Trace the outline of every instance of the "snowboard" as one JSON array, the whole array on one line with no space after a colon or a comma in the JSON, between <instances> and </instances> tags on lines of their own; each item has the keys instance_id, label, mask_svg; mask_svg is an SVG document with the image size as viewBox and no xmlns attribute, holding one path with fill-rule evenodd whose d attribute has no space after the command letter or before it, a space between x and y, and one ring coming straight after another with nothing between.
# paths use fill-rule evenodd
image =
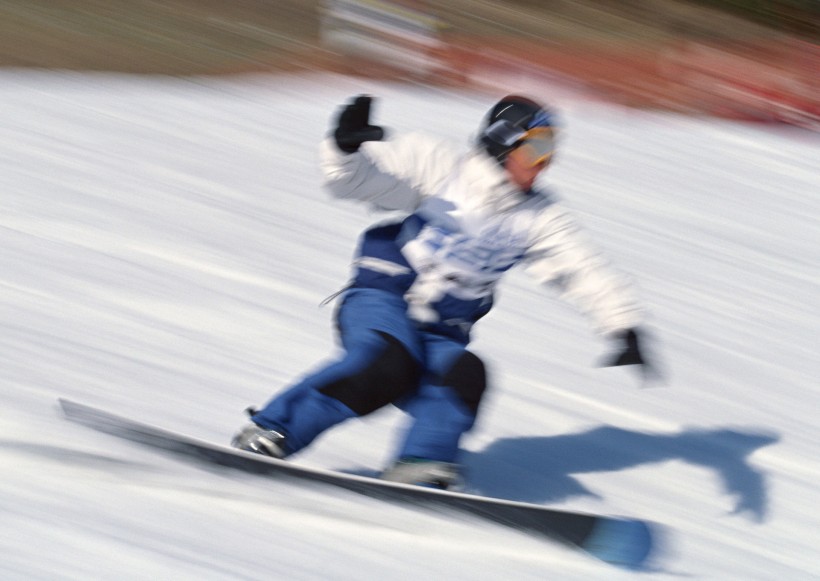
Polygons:
<instances>
[{"instance_id":1,"label":"snowboard","mask_svg":"<svg viewBox=\"0 0 820 581\"><path fill-rule=\"evenodd\" d=\"M322 483L389 502L409 504L431 509L456 511L582 550L598 559L617 566L636 569L644 565L653 545L653 530L647 522L641 520L560 510L540 505L390 482L368 477L309 467L212 443L130 419L93 407L64 399L58 399L61 409L67 419L105 433L163 450L197 461L250 473L285 479Z\"/></svg>"}]
</instances>

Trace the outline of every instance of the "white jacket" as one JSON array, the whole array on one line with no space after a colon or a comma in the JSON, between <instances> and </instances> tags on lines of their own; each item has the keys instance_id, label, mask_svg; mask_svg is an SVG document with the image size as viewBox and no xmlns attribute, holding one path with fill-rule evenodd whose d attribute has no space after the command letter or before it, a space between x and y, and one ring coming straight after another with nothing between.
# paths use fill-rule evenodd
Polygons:
<instances>
[{"instance_id":1,"label":"white jacket","mask_svg":"<svg viewBox=\"0 0 820 581\"><path fill-rule=\"evenodd\" d=\"M344 154L330 137L320 145L320 164L328 191L336 198L360 201L380 210L399 210L409 215L396 238L396 254L364 250L356 264L365 279L405 276L409 285L401 288L411 317L423 323L461 325L464 331L490 308L494 286L508 269L520 262L537 281L558 289L562 298L569 301L587 315L598 332L607 334L637 326L644 319L634 288L628 278L611 267L564 207L544 192L523 192L510 182L497 161L478 148L465 154L451 144L420 134L407 134L388 141L363 143L358 153Z\"/></svg>"}]
</instances>

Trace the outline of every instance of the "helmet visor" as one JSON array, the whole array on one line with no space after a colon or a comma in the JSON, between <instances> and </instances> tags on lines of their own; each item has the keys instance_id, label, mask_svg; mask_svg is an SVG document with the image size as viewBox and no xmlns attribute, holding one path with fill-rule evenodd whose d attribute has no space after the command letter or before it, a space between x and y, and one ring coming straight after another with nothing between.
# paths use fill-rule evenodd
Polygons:
<instances>
[{"instance_id":1,"label":"helmet visor","mask_svg":"<svg viewBox=\"0 0 820 581\"><path fill-rule=\"evenodd\" d=\"M537 127L527 131L519 141L519 145L509 155L515 155L518 160L529 167L534 167L549 160L553 154L555 149L555 137L551 127Z\"/></svg>"}]
</instances>

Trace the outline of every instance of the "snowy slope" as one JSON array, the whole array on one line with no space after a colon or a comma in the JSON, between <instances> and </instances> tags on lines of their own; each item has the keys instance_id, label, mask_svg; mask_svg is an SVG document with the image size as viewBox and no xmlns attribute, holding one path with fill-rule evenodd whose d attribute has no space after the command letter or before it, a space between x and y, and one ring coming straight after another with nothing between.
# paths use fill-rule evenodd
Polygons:
<instances>
[{"instance_id":1,"label":"snowy slope","mask_svg":"<svg viewBox=\"0 0 820 581\"><path fill-rule=\"evenodd\" d=\"M243 423L243 407L259 403L333 352L332 307L317 306L345 282L357 233L377 217L358 207L328 200L320 190L314 150L338 104L362 90L378 96L375 116L394 131L420 129L467 142L493 96L370 83L335 77L252 77L229 80L167 79L7 71L0 74L0 433L0 579L679 579L798 580L820 578L818 546L820 365L816 336L820 321L820 139L810 133L634 112L556 95L566 129L558 161L546 176L619 266L635 275L652 310L656 345L670 378L665 387L641 389L628 370L594 367L607 348L578 314L517 272L502 287L498 308L477 327L476 349L491 365L493 385L478 426L463 444L475 492L563 507L642 517L665 526L666 548L648 572L627 572L501 528L455 515L424 513L321 487L304 487L197 467L63 421L54 402L60 395L222 443ZM390 409L332 431L294 461L370 474L388 462L403 417Z\"/></svg>"}]
</instances>

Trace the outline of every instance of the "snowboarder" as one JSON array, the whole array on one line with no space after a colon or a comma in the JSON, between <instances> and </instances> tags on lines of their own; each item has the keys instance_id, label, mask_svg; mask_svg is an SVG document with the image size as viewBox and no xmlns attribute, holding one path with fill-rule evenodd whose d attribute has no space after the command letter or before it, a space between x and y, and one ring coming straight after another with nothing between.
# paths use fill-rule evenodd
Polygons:
<instances>
[{"instance_id":1,"label":"snowboarder","mask_svg":"<svg viewBox=\"0 0 820 581\"><path fill-rule=\"evenodd\" d=\"M233 447L282 459L306 447L321 433L339 423L394 403L413 419L394 464L382 474L388 480L444 488L459 480L457 457L460 439L474 424L487 383L484 362L468 349L471 327L492 308L494 287L509 269L520 262L538 282L554 286L590 318L597 331L615 341L617 348L604 365L637 365L647 378L655 372L645 352L644 316L630 281L610 266L552 194L535 185L536 178L551 162L555 149L556 130L553 112L528 98L510 94L492 107L483 123L475 146L466 152L429 136L413 133L386 140L384 129L370 123L371 97L359 96L342 108L332 133L321 145L321 165L327 190L335 197L363 202L378 210L403 212L403 219L373 226L363 233L355 259L352 283L342 294L336 321L344 353L338 360L305 377L250 415L252 421L233 438Z\"/></svg>"}]
</instances>

